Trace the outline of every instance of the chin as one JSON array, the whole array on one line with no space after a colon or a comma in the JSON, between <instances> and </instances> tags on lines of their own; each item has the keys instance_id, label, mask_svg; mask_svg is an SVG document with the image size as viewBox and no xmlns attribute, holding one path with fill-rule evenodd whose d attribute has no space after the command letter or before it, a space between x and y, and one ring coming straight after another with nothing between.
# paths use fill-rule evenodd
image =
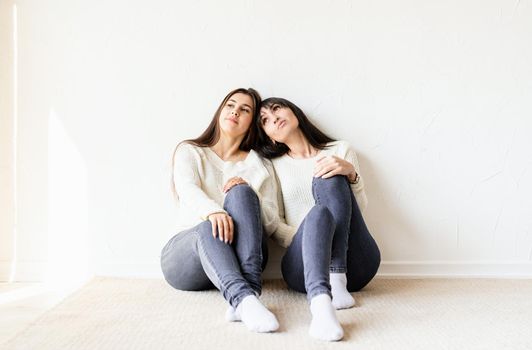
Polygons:
<instances>
[{"instance_id":1,"label":"chin","mask_svg":"<svg viewBox=\"0 0 532 350\"><path fill-rule=\"evenodd\" d=\"M239 132L238 131L238 126L233 124L223 124L225 125L221 125L221 129L226 132L231 133Z\"/></svg>"}]
</instances>

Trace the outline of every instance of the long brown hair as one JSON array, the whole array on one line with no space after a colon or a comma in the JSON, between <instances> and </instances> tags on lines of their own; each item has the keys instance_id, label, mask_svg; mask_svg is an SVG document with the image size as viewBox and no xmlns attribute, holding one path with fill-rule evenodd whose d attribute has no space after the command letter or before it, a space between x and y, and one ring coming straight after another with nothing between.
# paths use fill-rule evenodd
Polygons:
<instances>
[{"instance_id":1,"label":"long brown hair","mask_svg":"<svg viewBox=\"0 0 532 350\"><path fill-rule=\"evenodd\" d=\"M319 150L327 148L326 143L336 141L320 130L312 123L301 109L293 103L283 98L273 97L263 100L260 107L269 110L275 105L288 108L294 113L298 121L299 127L303 134L311 145ZM260 118L257 118L255 123L256 135L255 141L252 148L262 156L269 159L279 157L287 153L289 150L288 146L282 143L276 142L274 143L267 135L262 127Z\"/></svg>"},{"instance_id":2,"label":"long brown hair","mask_svg":"<svg viewBox=\"0 0 532 350\"><path fill-rule=\"evenodd\" d=\"M253 126L258 118L261 100L260 94L255 90L251 88L237 88L227 94L217 109L209 125L201 135L193 139L189 139L179 142L172 153L171 168L171 189L175 199L179 199L175 190L174 177L175 154L178 148L182 143L186 143L201 147L210 147L215 145L218 141L220 137L219 117L223 108L229 99L236 93L241 93L250 96L253 102L252 110L253 109L251 126L240 145L239 144L239 149L246 152L251 151L257 130Z\"/></svg>"}]
</instances>

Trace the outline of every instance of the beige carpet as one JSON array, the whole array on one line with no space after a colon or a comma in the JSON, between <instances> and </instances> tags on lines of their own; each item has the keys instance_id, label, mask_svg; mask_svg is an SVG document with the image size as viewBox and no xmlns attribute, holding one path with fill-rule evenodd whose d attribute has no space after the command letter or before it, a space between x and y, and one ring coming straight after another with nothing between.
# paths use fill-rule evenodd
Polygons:
<instances>
[{"instance_id":1,"label":"beige carpet","mask_svg":"<svg viewBox=\"0 0 532 350\"><path fill-rule=\"evenodd\" d=\"M335 344L312 340L307 333L310 316L304 295L287 290L282 281L267 281L261 299L278 317L281 327L277 333L267 334L250 333L241 323L226 323L223 317L226 305L217 291L199 292L182 292L174 290L163 281L126 279L97 278L53 308L0 348L5 349L212 349L218 350L229 349L269 350L284 349L512 349L532 349L532 280L444 279L409 280L405 279L375 279L364 291L356 293L357 306L352 309L339 311L338 315L345 331L345 339Z\"/></svg>"}]
</instances>

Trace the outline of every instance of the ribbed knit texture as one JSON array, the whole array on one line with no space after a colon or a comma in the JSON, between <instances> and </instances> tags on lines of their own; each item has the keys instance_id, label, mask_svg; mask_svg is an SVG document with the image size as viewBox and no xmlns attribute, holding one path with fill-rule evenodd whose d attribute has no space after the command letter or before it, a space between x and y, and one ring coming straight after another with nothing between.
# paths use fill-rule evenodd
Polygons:
<instances>
[{"instance_id":1,"label":"ribbed knit texture","mask_svg":"<svg viewBox=\"0 0 532 350\"><path fill-rule=\"evenodd\" d=\"M210 214L224 212L223 205L225 195L222 189L229 179L235 176L241 177L253 188L261 203L261 216L265 231L269 235L286 225L280 221L278 205L278 190L271 161L262 159L256 152L251 151L243 161L236 162L224 161L220 158L209 148L196 146L188 144L182 144L178 148L174 158L174 177L173 181L178 198L177 203L177 224L176 233L192 227L207 219Z\"/></svg>"},{"instance_id":2,"label":"ribbed knit texture","mask_svg":"<svg viewBox=\"0 0 532 350\"><path fill-rule=\"evenodd\" d=\"M282 192L282 206L280 205L282 211L284 206L284 215L287 225L297 229L309 211L315 204L312 192L312 183L314 171L317 160L325 156L337 156L348 161L354 165L356 171L360 176L359 183L350 186L362 212L367 206L367 197L364 190L364 183L355 151L344 141L335 141L327 144L327 148L321 151L314 157L302 159L295 159L287 155L272 160L280 185ZM291 236L277 237L276 241L281 242L282 246L287 247L290 243L294 235ZM291 230L294 234L296 230Z\"/></svg>"}]
</instances>

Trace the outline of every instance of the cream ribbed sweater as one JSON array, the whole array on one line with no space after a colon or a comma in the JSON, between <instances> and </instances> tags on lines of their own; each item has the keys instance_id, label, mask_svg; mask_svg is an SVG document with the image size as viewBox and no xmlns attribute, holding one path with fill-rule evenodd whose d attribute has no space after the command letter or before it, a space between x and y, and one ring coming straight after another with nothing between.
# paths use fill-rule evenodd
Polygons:
<instances>
[{"instance_id":1,"label":"cream ribbed sweater","mask_svg":"<svg viewBox=\"0 0 532 350\"><path fill-rule=\"evenodd\" d=\"M367 198L364 189L364 183L355 151L344 141L335 141L327 144L329 147L321 151L314 157L302 159L294 159L287 155L282 156L272 160L282 193L282 203L279 204L280 210L280 215L283 216L283 206L284 208L284 217L287 223L291 228L275 234L274 235L275 240L281 245L285 247L289 246L297 229L309 211L315 204L312 192L312 182L315 164L318 159L324 156L334 155L346 160L353 164L357 173L360 175L359 183L351 185L351 188L361 211L364 211L367 206Z\"/></svg>"},{"instance_id":2,"label":"cream ribbed sweater","mask_svg":"<svg viewBox=\"0 0 532 350\"><path fill-rule=\"evenodd\" d=\"M223 205L225 197L223 190L224 185L231 177L238 176L242 178L254 189L261 202L261 214L263 225L267 235L277 232L281 235L285 235L291 232L291 228L281 221L278 214L279 210L278 205L279 201L277 184L275 180L274 172L271 162L263 159L254 151L250 151L245 160L237 162L224 161L213 151L207 147L198 147L184 142L178 148L174 156L174 176L173 181L178 198L177 203L177 233L203 222L211 213L224 212Z\"/></svg>"}]
</instances>

